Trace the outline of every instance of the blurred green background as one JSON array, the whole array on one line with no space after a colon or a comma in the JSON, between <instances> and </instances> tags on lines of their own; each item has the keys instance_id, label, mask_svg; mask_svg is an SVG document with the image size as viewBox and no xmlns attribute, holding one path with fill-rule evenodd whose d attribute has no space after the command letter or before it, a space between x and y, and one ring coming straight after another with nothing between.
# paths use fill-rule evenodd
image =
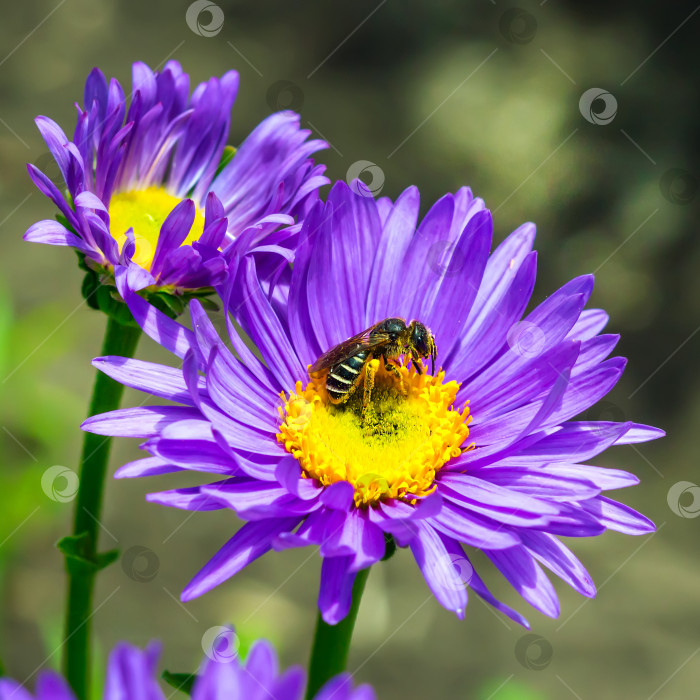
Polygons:
<instances>
[{"instance_id":1,"label":"blurred green background","mask_svg":"<svg viewBox=\"0 0 700 700\"><path fill-rule=\"evenodd\" d=\"M225 22L211 37L200 36L186 24L187 3L152 1L31 0L6 8L0 28L0 223L3 247L0 259L0 439L1 443L0 580L2 628L0 655L11 675L30 682L39 666L57 666L65 579L55 541L68 532L73 504L53 501L42 491L41 475L55 464L77 469L80 430L105 320L82 304L75 254L66 250L22 243L21 235L33 221L53 216L52 206L31 186L23 165L29 161L52 170L32 118L49 114L71 134L85 77L94 64L129 87L131 61L142 60L155 67L175 57L197 82L235 67L242 77L230 138L235 145L269 112L288 107L300 110L303 123L334 146L320 156L333 179L343 179L357 160L376 163L384 178L382 195L396 196L411 183L420 186L424 208L442 194L468 183L494 212L497 241L526 219L538 223L539 275L534 299L538 301L576 274L596 272L594 304L611 312L610 330L624 334L617 351L631 359L627 371L608 401L588 412L588 419L635 420L662 426L669 434L662 442L611 449L598 463L632 470L643 480L623 500L653 518L660 531L641 540L612 533L572 544L600 587L597 599L587 602L558 581L563 616L554 622L531 610L493 574L486 577L500 595L530 617L533 638L472 596L465 621L458 621L434 601L406 552L372 571L358 624L349 668L376 686L380 698L580 698L695 698L700 686L700 570L698 520L692 489L669 505L666 494L679 481L698 482L700 252L698 232L700 119L697 48L700 13L694 3L521 1L517 6L500 0L352 3L219 2ZM181 588L238 526L230 512L189 514L144 503L145 492L173 486L172 478L108 483L101 545L128 553L99 578L94 624L101 655L122 638L141 645L154 636L164 641L162 668L192 670L202 654L201 638L209 627L232 621L246 640L264 634L277 643L284 664L306 662L312 632L320 562L309 550L268 555L226 585L185 607L177 601ZM112 468L140 455L135 440L117 443ZM169 357L146 338L139 356L169 362ZM610 94L581 108L578 100L593 87ZM128 392L125 406L142 400Z\"/></svg>"}]
</instances>

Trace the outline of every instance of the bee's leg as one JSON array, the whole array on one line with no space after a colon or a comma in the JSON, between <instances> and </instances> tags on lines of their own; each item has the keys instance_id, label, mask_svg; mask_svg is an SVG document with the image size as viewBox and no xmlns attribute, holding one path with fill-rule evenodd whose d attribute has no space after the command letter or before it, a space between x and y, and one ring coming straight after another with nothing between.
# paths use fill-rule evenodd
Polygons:
<instances>
[{"instance_id":1,"label":"bee's leg","mask_svg":"<svg viewBox=\"0 0 700 700\"><path fill-rule=\"evenodd\" d=\"M363 398L362 417L363 423L365 419L365 414L371 400L371 395L374 384L375 375L379 366L379 359L373 359L368 362L365 367L364 392Z\"/></svg>"},{"instance_id":2,"label":"bee's leg","mask_svg":"<svg viewBox=\"0 0 700 700\"><path fill-rule=\"evenodd\" d=\"M407 396L407 392L404 384L403 377L398 367L394 363L386 361L385 364L385 368L391 372L396 378L399 386L399 390L403 396Z\"/></svg>"}]
</instances>

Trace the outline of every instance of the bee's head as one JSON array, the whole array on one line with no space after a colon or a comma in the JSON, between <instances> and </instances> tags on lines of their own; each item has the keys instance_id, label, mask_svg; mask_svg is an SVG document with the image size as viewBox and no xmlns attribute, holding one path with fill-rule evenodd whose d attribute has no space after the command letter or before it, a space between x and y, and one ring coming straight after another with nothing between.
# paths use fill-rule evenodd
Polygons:
<instances>
[{"instance_id":1,"label":"bee's head","mask_svg":"<svg viewBox=\"0 0 700 700\"><path fill-rule=\"evenodd\" d=\"M409 349L413 357L418 358L425 358L430 356L432 360L432 372L434 375L437 351L433 336L431 332L426 326L419 322L414 320L409 327ZM420 363L414 363L419 374L421 372Z\"/></svg>"}]
</instances>

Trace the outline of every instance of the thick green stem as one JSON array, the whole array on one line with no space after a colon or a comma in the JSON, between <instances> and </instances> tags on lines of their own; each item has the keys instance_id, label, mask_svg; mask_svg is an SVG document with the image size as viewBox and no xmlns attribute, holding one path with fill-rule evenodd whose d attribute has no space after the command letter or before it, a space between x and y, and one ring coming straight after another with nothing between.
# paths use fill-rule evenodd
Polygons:
<instances>
[{"instance_id":1,"label":"thick green stem","mask_svg":"<svg viewBox=\"0 0 700 700\"><path fill-rule=\"evenodd\" d=\"M60 547L66 554L66 566L68 577L68 590L63 664L65 675L79 700L87 700L90 684L90 633L94 585L97 573L111 558L99 555L97 547L105 477L112 438L85 432L84 437L80 469L80 479L75 508L73 534L70 545ZM122 325L109 316L101 355L133 356L141 331L138 327ZM119 408L124 386L98 371L89 407L89 416Z\"/></svg>"},{"instance_id":2,"label":"thick green stem","mask_svg":"<svg viewBox=\"0 0 700 700\"><path fill-rule=\"evenodd\" d=\"M309 674L306 700L311 700L328 680L345 670L352 635L366 581L369 573L369 568L358 572L354 581L350 611L345 619L335 625L325 624L319 612L309 667Z\"/></svg>"}]
</instances>

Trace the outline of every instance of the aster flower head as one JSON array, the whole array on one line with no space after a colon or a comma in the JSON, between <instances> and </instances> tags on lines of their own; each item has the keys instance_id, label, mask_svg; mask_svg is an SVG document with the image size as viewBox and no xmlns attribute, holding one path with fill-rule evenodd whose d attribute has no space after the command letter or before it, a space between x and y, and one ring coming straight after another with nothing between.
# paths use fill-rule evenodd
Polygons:
<instances>
[{"instance_id":1,"label":"aster flower head","mask_svg":"<svg viewBox=\"0 0 700 700\"><path fill-rule=\"evenodd\" d=\"M326 145L320 140L307 140L309 132L299 128L299 115L289 111L271 114L252 131L237 150L226 148L232 109L238 90L239 76L235 70L200 84L189 94L189 77L176 61L169 61L160 73L141 63L134 63L130 103L118 81L108 81L97 67L87 77L83 106L77 105L78 117L72 141L49 117L39 116L36 123L65 180L65 192L34 166L28 165L29 174L39 190L53 201L59 212L58 221L43 220L28 228L25 240L73 247L83 256L86 268L113 285L113 269L121 265L134 265L141 274L132 277L139 287L156 286L176 293L222 284L235 241L246 250L287 244L294 231L279 231L280 224L292 224L317 196L317 188L326 183L322 166L315 166L309 156Z\"/></svg>"},{"instance_id":2,"label":"aster flower head","mask_svg":"<svg viewBox=\"0 0 700 700\"><path fill-rule=\"evenodd\" d=\"M255 641L244 662L238 655L232 630L220 631L202 664L191 689L192 700L267 700L272 697L278 700L302 700L305 683L305 672L300 667L292 667L280 673L276 652L270 643L265 640ZM109 658L104 687L103 700L166 700L166 696L157 680L156 674L161 645L152 642L144 651L126 643L120 643L114 649ZM34 695L10 678L0 678L0 700L75 700L75 695L61 676L53 671L44 671L38 677ZM314 696L314 700L374 700L376 695L369 685L354 687L349 674L341 674L331 680Z\"/></svg>"},{"instance_id":3,"label":"aster flower head","mask_svg":"<svg viewBox=\"0 0 700 700\"><path fill-rule=\"evenodd\" d=\"M649 519L601 493L639 483L631 473L586 464L610 446L647 441L663 435L659 429L628 422L572 420L609 393L623 372L625 359L610 356L619 336L600 333L609 318L602 309L584 309L594 285L590 274L570 281L525 315L535 281L534 225L522 225L491 253L492 216L467 187L439 199L418 224L419 192L411 187L394 202L362 196L361 190L337 182L325 203L316 203L302 226L294 267L280 289L260 284L253 256L240 257L226 301L259 350L263 361L251 352L229 322L230 352L197 302L190 303L193 332L168 319L134 294L126 296L133 313L146 332L184 361L182 370L114 357L97 358L94 365L118 381L182 405L125 409L88 419L83 428L102 434L144 438L149 457L124 466L117 476L132 477L191 469L211 474L215 482L148 495L149 501L189 510L232 509L246 522L184 589L183 601L213 589L270 549L317 545L323 561L318 605L325 621L333 625L347 615L355 574L384 558L393 543L409 548L429 588L444 607L463 617L467 602L467 588L525 627L525 618L493 596L473 566L469 553L480 549L525 600L548 617L559 615L559 602L543 566L589 598L596 590L585 568L557 536L596 536L608 529L639 535L655 530ZM437 346L437 372L405 357L394 359L368 353L365 365L343 360L346 366L311 378L307 369L325 352L382 320L396 317L419 321L430 329ZM361 387L345 403L333 404L326 385L331 372L348 384L359 367L358 387L371 362L376 377L368 405Z\"/></svg>"}]
</instances>

